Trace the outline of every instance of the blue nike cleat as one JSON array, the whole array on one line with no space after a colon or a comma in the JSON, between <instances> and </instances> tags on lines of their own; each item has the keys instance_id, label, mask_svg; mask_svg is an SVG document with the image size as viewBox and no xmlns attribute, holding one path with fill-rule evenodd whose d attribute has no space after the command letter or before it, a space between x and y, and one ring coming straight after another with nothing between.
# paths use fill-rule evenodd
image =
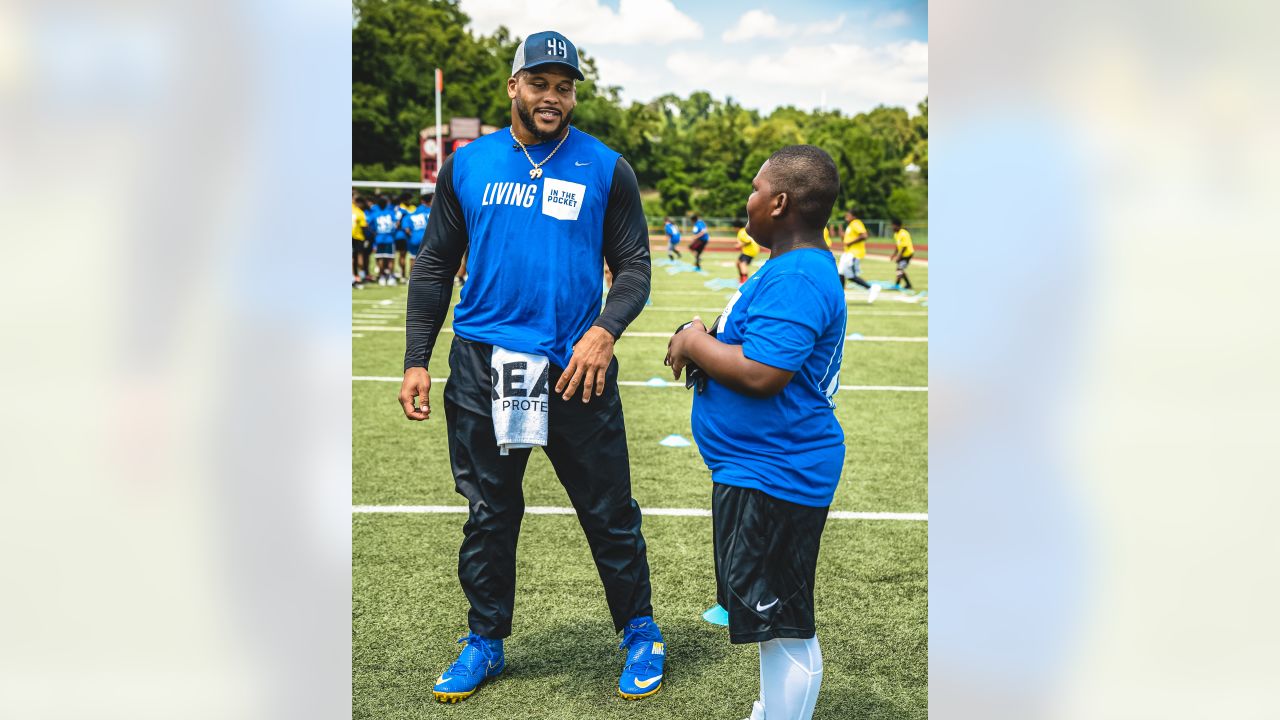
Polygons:
<instances>
[{"instance_id":1,"label":"blue nike cleat","mask_svg":"<svg viewBox=\"0 0 1280 720\"><path fill-rule=\"evenodd\" d=\"M618 648L627 650L627 658L619 680L618 692L624 699L635 700L655 694L662 686L665 658L665 644L659 628L650 616L643 616L632 619L624 629L623 641Z\"/></svg>"},{"instance_id":2,"label":"blue nike cleat","mask_svg":"<svg viewBox=\"0 0 1280 720\"><path fill-rule=\"evenodd\" d=\"M505 666L503 643L501 639L487 639L472 632L457 641L465 644L457 660L438 678L432 691L439 702L455 703L472 695L484 681L500 674Z\"/></svg>"}]
</instances>

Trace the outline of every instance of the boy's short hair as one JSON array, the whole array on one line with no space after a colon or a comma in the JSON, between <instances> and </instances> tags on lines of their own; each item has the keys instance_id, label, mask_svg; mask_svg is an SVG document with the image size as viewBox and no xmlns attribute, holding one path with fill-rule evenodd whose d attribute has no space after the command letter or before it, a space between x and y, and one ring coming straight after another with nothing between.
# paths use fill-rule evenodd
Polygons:
<instances>
[{"instance_id":1,"label":"boy's short hair","mask_svg":"<svg viewBox=\"0 0 1280 720\"><path fill-rule=\"evenodd\" d=\"M792 209L806 228L816 230L824 228L834 206L840 187L838 170L830 156L822 149L812 145L792 145L781 148L769 157L769 181L774 194L786 192L791 201Z\"/></svg>"},{"instance_id":2,"label":"boy's short hair","mask_svg":"<svg viewBox=\"0 0 1280 720\"><path fill-rule=\"evenodd\" d=\"M898 218L891 218L891 225L899 227L903 226L902 220Z\"/></svg>"}]
</instances>

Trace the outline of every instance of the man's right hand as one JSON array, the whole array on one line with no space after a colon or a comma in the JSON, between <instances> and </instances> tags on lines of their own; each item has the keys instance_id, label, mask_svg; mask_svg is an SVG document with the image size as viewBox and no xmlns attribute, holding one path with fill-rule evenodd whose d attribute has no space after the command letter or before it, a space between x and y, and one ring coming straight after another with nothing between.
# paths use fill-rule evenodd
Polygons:
<instances>
[{"instance_id":1,"label":"man's right hand","mask_svg":"<svg viewBox=\"0 0 1280 720\"><path fill-rule=\"evenodd\" d=\"M430 407L429 394L431 386L431 377L424 367L412 367L405 371L399 395L399 400L406 417L411 420L421 421L430 418ZM415 407L415 398L419 399L419 404Z\"/></svg>"}]
</instances>

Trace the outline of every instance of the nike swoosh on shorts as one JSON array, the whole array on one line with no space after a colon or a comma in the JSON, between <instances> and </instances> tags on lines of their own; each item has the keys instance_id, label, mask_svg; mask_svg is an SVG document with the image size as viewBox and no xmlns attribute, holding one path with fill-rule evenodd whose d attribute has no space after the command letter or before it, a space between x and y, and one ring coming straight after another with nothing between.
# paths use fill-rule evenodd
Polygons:
<instances>
[{"instance_id":1,"label":"nike swoosh on shorts","mask_svg":"<svg viewBox=\"0 0 1280 720\"><path fill-rule=\"evenodd\" d=\"M777 604L780 600L778 598L774 598L776 599L767 605L761 605L758 601L756 604L756 612L762 612Z\"/></svg>"}]
</instances>

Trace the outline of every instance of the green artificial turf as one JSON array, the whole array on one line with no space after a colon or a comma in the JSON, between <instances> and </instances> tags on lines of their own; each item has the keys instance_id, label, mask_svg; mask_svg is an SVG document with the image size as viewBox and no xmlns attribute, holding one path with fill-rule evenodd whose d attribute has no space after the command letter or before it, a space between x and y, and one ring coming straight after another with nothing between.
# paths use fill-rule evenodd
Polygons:
<instances>
[{"instance_id":1,"label":"green artificial turf","mask_svg":"<svg viewBox=\"0 0 1280 720\"><path fill-rule=\"evenodd\" d=\"M430 694L435 677L457 656L456 639L465 633L466 604L455 574L464 514L353 514L353 711L356 718L470 717L475 718L744 718L759 690L756 646L731 646L724 631L700 620L701 612L715 602L709 517L645 516L656 615L668 642L669 657L663 691L631 704L613 693L622 658L582 532L572 516L527 515L520 538L515 626L507 645L507 672L462 705L439 705ZM817 580L817 623L826 669L815 718L922 718L927 716L927 521L829 520L824 535ZM431 389L436 418L418 424L405 420L396 399L402 369L405 286L353 289L353 374L352 391L352 496L356 505L464 505L453 489L445 438L441 381ZM927 513L928 391L841 390L836 411L846 437L846 462L833 510ZM634 494L642 508L709 508L710 479L696 447L667 448L657 442L671 433L690 439L691 394L682 388L622 387ZM706 254L703 273L669 273L662 263L654 267L652 301L615 348L624 382L671 377L662 362L668 333L696 313L709 321L725 305L733 290L705 288L708 279L736 279L729 254ZM843 385L928 387L928 342L850 341L840 378ZM873 306L851 287L848 332L870 337L928 338L928 294L909 297L887 289ZM524 484L527 505L568 506L568 501L543 453L534 450ZM449 335L443 333L429 368L435 378L446 378ZM893 266L873 258L862 263L868 280L890 281ZM918 291L927 291L928 267L913 265L909 272Z\"/></svg>"},{"instance_id":2,"label":"green artificial turf","mask_svg":"<svg viewBox=\"0 0 1280 720\"><path fill-rule=\"evenodd\" d=\"M630 703L614 693L622 659L596 572L575 518L568 516L526 516L522 528L513 632L505 642L507 671L460 705L440 705L430 693L434 680L457 656L455 640L465 634L467 605L455 575L463 515L361 515L354 518L353 700L355 718L467 717L492 719L743 718L758 695L758 652L755 645L730 645L726 630L701 621L700 613L714 602L710 518L648 517L644 520L656 618L664 632L669 654L662 691L650 698ZM824 535L816 584L817 621L825 674L814 718L923 718L927 716L927 529L924 523L831 521Z\"/></svg>"}]
</instances>

